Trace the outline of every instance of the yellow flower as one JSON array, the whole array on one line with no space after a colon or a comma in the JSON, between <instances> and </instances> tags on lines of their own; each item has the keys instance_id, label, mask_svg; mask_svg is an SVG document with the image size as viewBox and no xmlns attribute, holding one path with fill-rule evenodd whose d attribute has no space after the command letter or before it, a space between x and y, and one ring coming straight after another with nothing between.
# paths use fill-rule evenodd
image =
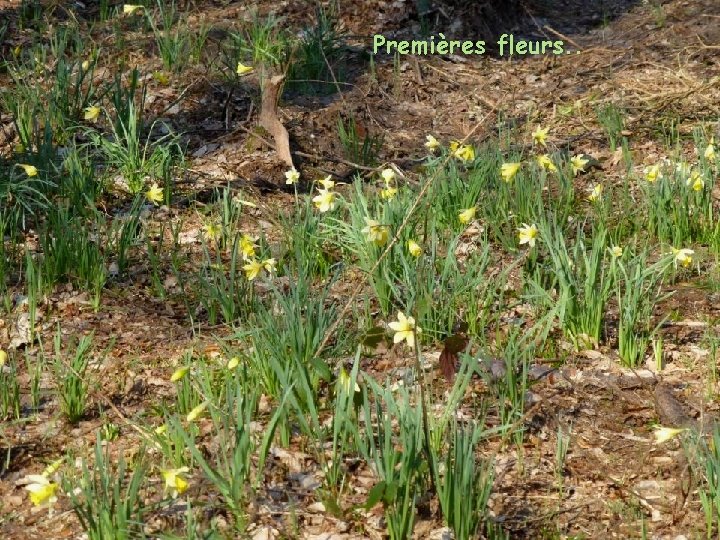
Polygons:
<instances>
[{"instance_id":1,"label":"yellow flower","mask_svg":"<svg viewBox=\"0 0 720 540\"><path fill-rule=\"evenodd\" d=\"M410 239L407 243L408 250L412 256L417 257L419 257L422 253L422 249L420 245L415 241Z\"/></svg>"},{"instance_id":2,"label":"yellow flower","mask_svg":"<svg viewBox=\"0 0 720 540\"><path fill-rule=\"evenodd\" d=\"M101 108L97 106L90 106L84 109L84 119L86 120L95 122L99 116L100 112L101 112Z\"/></svg>"},{"instance_id":3,"label":"yellow flower","mask_svg":"<svg viewBox=\"0 0 720 540\"><path fill-rule=\"evenodd\" d=\"M577 175L579 171L580 173L585 171L584 167L589 163L589 160L584 158L582 155L576 155L571 158L570 162L573 175Z\"/></svg>"},{"instance_id":4,"label":"yellow flower","mask_svg":"<svg viewBox=\"0 0 720 540\"><path fill-rule=\"evenodd\" d=\"M286 184L290 185L294 184L298 182L300 178L300 174L294 167L289 170L285 172Z\"/></svg>"},{"instance_id":5,"label":"yellow flower","mask_svg":"<svg viewBox=\"0 0 720 540\"><path fill-rule=\"evenodd\" d=\"M26 478L30 483L24 487L29 493L31 502L36 506L41 506L47 503L52 504L57 500L55 492L59 486L55 483L50 481L46 475L28 475Z\"/></svg>"},{"instance_id":6,"label":"yellow flower","mask_svg":"<svg viewBox=\"0 0 720 540\"><path fill-rule=\"evenodd\" d=\"M83 71L87 71L90 65L90 64L89 60L84 60L81 64L81 68Z\"/></svg>"},{"instance_id":7,"label":"yellow flower","mask_svg":"<svg viewBox=\"0 0 720 540\"><path fill-rule=\"evenodd\" d=\"M473 220L476 214L476 207L471 207L460 211L459 216L459 221L463 224L467 224Z\"/></svg>"},{"instance_id":8,"label":"yellow flower","mask_svg":"<svg viewBox=\"0 0 720 540\"><path fill-rule=\"evenodd\" d=\"M269 258L262 261L262 266L268 273L272 273L275 271L276 267L276 260L273 258Z\"/></svg>"},{"instance_id":9,"label":"yellow flower","mask_svg":"<svg viewBox=\"0 0 720 540\"><path fill-rule=\"evenodd\" d=\"M0 349L0 368L2 368L7 361L8 356L6 352L4 350Z\"/></svg>"},{"instance_id":10,"label":"yellow flower","mask_svg":"<svg viewBox=\"0 0 720 540\"><path fill-rule=\"evenodd\" d=\"M141 5L137 5L125 4L123 6L123 14L134 14L136 11L141 10L145 7Z\"/></svg>"},{"instance_id":11,"label":"yellow flower","mask_svg":"<svg viewBox=\"0 0 720 540\"><path fill-rule=\"evenodd\" d=\"M685 431L685 428L672 428L660 426L656 426L655 431L655 444L661 444L668 441Z\"/></svg>"},{"instance_id":12,"label":"yellow flower","mask_svg":"<svg viewBox=\"0 0 720 540\"><path fill-rule=\"evenodd\" d=\"M659 163L651 166L646 167L643 172L647 181L651 183L655 183L659 179L663 178Z\"/></svg>"},{"instance_id":13,"label":"yellow flower","mask_svg":"<svg viewBox=\"0 0 720 540\"><path fill-rule=\"evenodd\" d=\"M388 186L394 181L396 174L394 170L390 168L386 168L381 171L381 176L384 181L386 186Z\"/></svg>"},{"instance_id":14,"label":"yellow flower","mask_svg":"<svg viewBox=\"0 0 720 540\"><path fill-rule=\"evenodd\" d=\"M592 190L590 194L587 196L588 200L594 202L598 200L601 196L602 192L603 189L602 184L597 184Z\"/></svg>"},{"instance_id":15,"label":"yellow flower","mask_svg":"<svg viewBox=\"0 0 720 540\"><path fill-rule=\"evenodd\" d=\"M158 183L153 183L151 187L146 191L146 198L150 201L157 205L164 201L163 190L156 184Z\"/></svg>"},{"instance_id":16,"label":"yellow flower","mask_svg":"<svg viewBox=\"0 0 720 540\"><path fill-rule=\"evenodd\" d=\"M453 156L462 161L471 161L475 159L475 152L474 148L470 145L462 145L456 147L453 151Z\"/></svg>"},{"instance_id":17,"label":"yellow flower","mask_svg":"<svg viewBox=\"0 0 720 540\"><path fill-rule=\"evenodd\" d=\"M164 435L167 431L167 424L163 424L155 428L154 433L158 435Z\"/></svg>"},{"instance_id":18,"label":"yellow flower","mask_svg":"<svg viewBox=\"0 0 720 540\"><path fill-rule=\"evenodd\" d=\"M702 191L704 187L704 181L700 172L696 170L693 170L689 177L686 181L686 185L691 187L695 191Z\"/></svg>"},{"instance_id":19,"label":"yellow flower","mask_svg":"<svg viewBox=\"0 0 720 540\"><path fill-rule=\"evenodd\" d=\"M693 180L692 189L697 192L702 191L704 188L704 180L699 176Z\"/></svg>"},{"instance_id":20,"label":"yellow flower","mask_svg":"<svg viewBox=\"0 0 720 540\"><path fill-rule=\"evenodd\" d=\"M254 280L259 274L263 268L263 264L258 261L253 259L243 266L243 270L244 270L246 274L246 278L250 281Z\"/></svg>"},{"instance_id":21,"label":"yellow flower","mask_svg":"<svg viewBox=\"0 0 720 540\"><path fill-rule=\"evenodd\" d=\"M177 369L171 376L170 380L171 382L175 382L179 381L184 378L187 373L190 370L189 366L185 366Z\"/></svg>"},{"instance_id":22,"label":"yellow flower","mask_svg":"<svg viewBox=\"0 0 720 540\"><path fill-rule=\"evenodd\" d=\"M331 180L331 175L329 175L324 178L318 181L322 185L324 190L330 190L335 186L335 182Z\"/></svg>"},{"instance_id":23,"label":"yellow flower","mask_svg":"<svg viewBox=\"0 0 720 540\"><path fill-rule=\"evenodd\" d=\"M548 154L543 154L539 156L538 155L537 160L540 166L546 170L552 172L557 172L557 168L551 159Z\"/></svg>"},{"instance_id":24,"label":"yellow flower","mask_svg":"<svg viewBox=\"0 0 720 540\"><path fill-rule=\"evenodd\" d=\"M188 413L186 418L187 422L192 422L196 420L204 411L208 407L208 402L206 401L199 405L194 408Z\"/></svg>"},{"instance_id":25,"label":"yellow flower","mask_svg":"<svg viewBox=\"0 0 720 540\"><path fill-rule=\"evenodd\" d=\"M227 369L229 370L233 370L239 365L240 361L241 360L237 357L233 357L228 361L227 365Z\"/></svg>"},{"instance_id":26,"label":"yellow flower","mask_svg":"<svg viewBox=\"0 0 720 540\"><path fill-rule=\"evenodd\" d=\"M539 125L532 134L533 142L546 147L546 140L549 132L549 128L541 128Z\"/></svg>"},{"instance_id":27,"label":"yellow flower","mask_svg":"<svg viewBox=\"0 0 720 540\"><path fill-rule=\"evenodd\" d=\"M510 162L508 163L503 163L501 167L501 175L502 179L506 182L510 182L518 172L522 164L518 162Z\"/></svg>"},{"instance_id":28,"label":"yellow flower","mask_svg":"<svg viewBox=\"0 0 720 540\"><path fill-rule=\"evenodd\" d=\"M391 187L387 187L383 189L382 189L380 193L381 198L387 200L392 200L396 195L398 191L397 188Z\"/></svg>"},{"instance_id":29,"label":"yellow flower","mask_svg":"<svg viewBox=\"0 0 720 540\"><path fill-rule=\"evenodd\" d=\"M374 242L377 246L382 246L387 242L389 234L388 227L383 225L376 221L365 217L366 226L361 232L367 235L368 242Z\"/></svg>"},{"instance_id":30,"label":"yellow flower","mask_svg":"<svg viewBox=\"0 0 720 540\"><path fill-rule=\"evenodd\" d=\"M675 262L681 264L685 267L689 267L692 263L692 255L695 253L694 250L686 248L679 249L673 248L672 251L675 256Z\"/></svg>"},{"instance_id":31,"label":"yellow flower","mask_svg":"<svg viewBox=\"0 0 720 540\"><path fill-rule=\"evenodd\" d=\"M184 476L189 472L189 467L182 467L177 469L168 469L160 470L165 483L165 490L171 492L173 498L183 494L190 485Z\"/></svg>"},{"instance_id":32,"label":"yellow flower","mask_svg":"<svg viewBox=\"0 0 720 540\"><path fill-rule=\"evenodd\" d=\"M714 161L716 157L716 152L714 144L714 138L711 138L709 145L706 148L704 152L704 156L706 160L710 161Z\"/></svg>"},{"instance_id":33,"label":"yellow flower","mask_svg":"<svg viewBox=\"0 0 720 540\"><path fill-rule=\"evenodd\" d=\"M313 202L320 212L323 213L333 210L335 207L335 193L327 189L320 189L319 194L313 198Z\"/></svg>"},{"instance_id":34,"label":"yellow flower","mask_svg":"<svg viewBox=\"0 0 720 540\"><path fill-rule=\"evenodd\" d=\"M413 317L406 317L403 312L398 312L398 320L391 322L388 326L395 332L393 340L395 344L406 341L409 347L414 348L415 344L415 333L421 333L421 329L415 325L415 321Z\"/></svg>"},{"instance_id":35,"label":"yellow flower","mask_svg":"<svg viewBox=\"0 0 720 540\"><path fill-rule=\"evenodd\" d=\"M450 142L449 147L450 152L453 153L460 147L460 142L456 140L454 140Z\"/></svg>"},{"instance_id":36,"label":"yellow flower","mask_svg":"<svg viewBox=\"0 0 720 540\"><path fill-rule=\"evenodd\" d=\"M535 224L529 225L523 222L523 226L517 229L519 233L519 241L520 245L527 244L531 247L534 247L538 234L538 230Z\"/></svg>"},{"instance_id":37,"label":"yellow flower","mask_svg":"<svg viewBox=\"0 0 720 540\"><path fill-rule=\"evenodd\" d=\"M440 144L438 140L432 135L426 135L426 141L424 145L430 152L434 152L436 149L440 147Z\"/></svg>"},{"instance_id":38,"label":"yellow flower","mask_svg":"<svg viewBox=\"0 0 720 540\"><path fill-rule=\"evenodd\" d=\"M240 241L240 248L242 252L244 261L245 260L253 259L255 256L255 248L257 247L252 238L245 234L243 234Z\"/></svg>"},{"instance_id":39,"label":"yellow flower","mask_svg":"<svg viewBox=\"0 0 720 540\"><path fill-rule=\"evenodd\" d=\"M38 172L38 170L35 166L27 164L18 164L18 166L22 168L28 177L32 177L37 176Z\"/></svg>"},{"instance_id":40,"label":"yellow flower","mask_svg":"<svg viewBox=\"0 0 720 540\"><path fill-rule=\"evenodd\" d=\"M253 71L254 67L245 65L243 63L239 62L238 62L236 71L237 75L241 76L249 73Z\"/></svg>"},{"instance_id":41,"label":"yellow flower","mask_svg":"<svg viewBox=\"0 0 720 540\"><path fill-rule=\"evenodd\" d=\"M611 255L612 253L613 257L618 258L622 257L623 253L623 248L619 246L612 246L611 251Z\"/></svg>"},{"instance_id":42,"label":"yellow flower","mask_svg":"<svg viewBox=\"0 0 720 540\"><path fill-rule=\"evenodd\" d=\"M212 241L216 240L220 238L222 233L222 225L215 223L206 223L203 227L204 233L204 237L208 240Z\"/></svg>"}]
</instances>

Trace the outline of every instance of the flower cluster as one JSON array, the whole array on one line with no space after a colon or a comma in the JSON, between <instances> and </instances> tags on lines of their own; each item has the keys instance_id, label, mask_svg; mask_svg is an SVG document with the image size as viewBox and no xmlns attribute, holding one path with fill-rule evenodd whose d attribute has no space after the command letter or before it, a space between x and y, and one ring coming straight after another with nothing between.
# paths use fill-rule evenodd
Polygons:
<instances>
[{"instance_id":1,"label":"flower cluster","mask_svg":"<svg viewBox=\"0 0 720 540\"><path fill-rule=\"evenodd\" d=\"M334 210L336 203L336 194L333 190L335 184L330 175L319 181L319 182L323 187L318 189L319 194L313 198L313 202L318 210L322 213Z\"/></svg>"},{"instance_id":2,"label":"flower cluster","mask_svg":"<svg viewBox=\"0 0 720 540\"><path fill-rule=\"evenodd\" d=\"M396 195L398 190L394 185L395 178L396 174L394 170L390 168L385 168L381 173L381 177L384 183L384 186L380 193L381 198L388 200L392 200Z\"/></svg>"},{"instance_id":3,"label":"flower cluster","mask_svg":"<svg viewBox=\"0 0 720 540\"><path fill-rule=\"evenodd\" d=\"M242 267L248 280L251 281L257 278L264 269L269 274L275 273L276 268L276 261L273 257L261 260L257 259L256 247L258 247L253 238L243 233L239 245L243 260L246 262Z\"/></svg>"}]
</instances>

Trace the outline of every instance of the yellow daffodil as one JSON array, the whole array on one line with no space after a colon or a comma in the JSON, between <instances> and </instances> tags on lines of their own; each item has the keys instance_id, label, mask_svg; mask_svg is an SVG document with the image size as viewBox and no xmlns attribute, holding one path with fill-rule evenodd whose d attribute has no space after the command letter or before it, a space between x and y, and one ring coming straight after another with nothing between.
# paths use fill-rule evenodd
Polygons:
<instances>
[{"instance_id":1,"label":"yellow daffodil","mask_svg":"<svg viewBox=\"0 0 720 540\"><path fill-rule=\"evenodd\" d=\"M233 357L228 361L227 365L227 369L229 370L233 370L239 365L240 361L241 360L237 357Z\"/></svg>"},{"instance_id":2,"label":"yellow daffodil","mask_svg":"<svg viewBox=\"0 0 720 540\"><path fill-rule=\"evenodd\" d=\"M691 186L694 191L699 192L703 190L705 185L704 181L702 177L699 172L695 171L688 181L691 182Z\"/></svg>"},{"instance_id":3,"label":"yellow daffodil","mask_svg":"<svg viewBox=\"0 0 720 540\"><path fill-rule=\"evenodd\" d=\"M655 183L655 182L663 177L659 163L651 166L645 167L643 171L645 176L646 180L651 183Z\"/></svg>"},{"instance_id":4,"label":"yellow daffodil","mask_svg":"<svg viewBox=\"0 0 720 540\"><path fill-rule=\"evenodd\" d=\"M332 179L331 175L329 175L324 178L318 181L323 187L323 189L327 190L331 190L335 185L335 183Z\"/></svg>"},{"instance_id":5,"label":"yellow daffodil","mask_svg":"<svg viewBox=\"0 0 720 540\"><path fill-rule=\"evenodd\" d=\"M475 152L474 148L470 145L460 145L452 152L453 156L462 161L471 161L475 159Z\"/></svg>"},{"instance_id":6,"label":"yellow daffodil","mask_svg":"<svg viewBox=\"0 0 720 540\"><path fill-rule=\"evenodd\" d=\"M557 168L548 154L542 154L537 157L538 164L546 170L550 172L557 172Z\"/></svg>"},{"instance_id":7,"label":"yellow daffodil","mask_svg":"<svg viewBox=\"0 0 720 540\"><path fill-rule=\"evenodd\" d=\"M655 431L655 444L661 444L668 441L685 431L685 428L673 428L660 426L656 426Z\"/></svg>"},{"instance_id":8,"label":"yellow daffodil","mask_svg":"<svg viewBox=\"0 0 720 540\"><path fill-rule=\"evenodd\" d=\"M173 498L183 494L189 486L189 483L185 477L185 476L189 471L189 467L183 467L176 469L168 469L160 470L165 483L165 490L171 493Z\"/></svg>"},{"instance_id":9,"label":"yellow daffodil","mask_svg":"<svg viewBox=\"0 0 720 540\"><path fill-rule=\"evenodd\" d=\"M420 245L415 241L410 239L407 243L408 250L411 255L415 257L419 257L422 253L422 249Z\"/></svg>"},{"instance_id":10,"label":"yellow daffodil","mask_svg":"<svg viewBox=\"0 0 720 540\"><path fill-rule=\"evenodd\" d=\"M203 227L204 235L205 239L210 241L214 241L220 238L222 234L222 226L217 223L206 223Z\"/></svg>"},{"instance_id":11,"label":"yellow daffodil","mask_svg":"<svg viewBox=\"0 0 720 540\"><path fill-rule=\"evenodd\" d=\"M163 202L164 198L163 190L156 184L158 183L153 183L150 188L146 192L146 198L150 201L156 205Z\"/></svg>"},{"instance_id":12,"label":"yellow daffodil","mask_svg":"<svg viewBox=\"0 0 720 540\"><path fill-rule=\"evenodd\" d=\"M97 106L90 106L84 109L84 120L95 122L99 116L100 112L101 112L101 108Z\"/></svg>"},{"instance_id":13,"label":"yellow daffodil","mask_svg":"<svg viewBox=\"0 0 720 540\"><path fill-rule=\"evenodd\" d=\"M199 405L194 408L188 413L186 418L187 422L192 422L196 420L204 411L208 407L208 402L206 401Z\"/></svg>"},{"instance_id":14,"label":"yellow daffodil","mask_svg":"<svg viewBox=\"0 0 720 540\"><path fill-rule=\"evenodd\" d=\"M154 429L154 433L158 435L164 435L167 431L167 424L162 424Z\"/></svg>"},{"instance_id":15,"label":"yellow daffodil","mask_svg":"<svg viewBox=\"0 0 720 540\"><path fill-rule=\"evenodd\" d=\"M611 255L612 253L613 257L618 258L622 257L623 253L623 248L619 246L612 246L611 251Z\"/></svg>"},{"instance_id":16,"label":"yellow daffodil","mask_svg":"<svg viewBox=\"0 0 720 540\"><path fill-rule=\"evenodd\" d=\"M247 74L253 71L254 68L251 66L245 65L241 62L238 62L236 71L237 75L242 76Z\"/></svg>"},{"instance_id":17,"label":"yellow daffodil","mask_svg":"<svg viewBox=\"0 0 720 540\"><path fill-rule=\"evenodd\" d=\"M593 202L597 201L601 197L603 188L601 184L597 184L592 190L588 197L587 197L589 201Z\"/></svg>"},{"instance_id":18,"label":"yellow daffodil","mask_svg":"<svg viewBox=\"0 0 720 540\"><path fill-rule=\"evenodd\" d=\"M57 499L55 493L58 487L56 483L50 481L46 475L29 475L25 478L30 482L24 487L29 493L30 501L36 506L41 506L47 504L53 504Z\"/></svg>"},{"instance_id":19,"label":"yellow daffodil","mask_svg":"<svg viewBox=\"0 0 720 540\"><path fill-rule=\"evenodd\" d=\"M320 212L323 213L333 210L335 207L336 202L335 201L336 196L334 192L333 192L328 189L320 189L319 194L313 198L313 202Z\"/></svg>"},{"instance_id":20,"label":"yellow daffodil","mask_svg":"<svg viewBox=\"0 0 720 540\"><path fill-rule=\"evenodd\" d=\"M693 262L692 255L695 253L694 250L686 248L679 249L673 248L672 251L675 256L675 262L680 264L685 267L689 267Z\"/></svg>"},{"instance_id":21,"label":"yellow daffodil","mask_svg":"<svg viewBox=\"0 0 720 540\"><path fill-rule=\"evenodd\" d=\"M276 266L276 260L273 258L270 258L263 260L261 264L265 271L271 274L271 273L275 272Z\"/></svg>"},{"instance_id":22,"label":"yellow daffodil","mask_svg":"<svg viewBox=\"0 0 720 540\"><path fill-rule=\"evenodd\" d=\"M0 368L2 368L7 361L8 356L6 352L4 350L0 349Z\"/></svg>"},{"instance_id":23,"label":"yellow daffodil","mask_svg":"<svg viewBox=\"0 0 720 540\"><path fill-rule=\"evenodd\" d=\"M704 188L704 182L701 178L697 178L693 183L692 188L694 191L699 192L703 190Z\"/></svg>"},{"instance_id":24,"label":"yellow daffodil","mask_svg":"<svg viewBox=\"0 0 720 540\"><path fill-rule=\"evenodd\" d=\"M138 5L124 4L123 7L123 14L133 14L143 9L145 7L142 5Z\"/></svg>"},{"instance_id":25,"label":"yellow daffodil","mask_svg":"<svg viewBox=\"0 0 720 540\"><path fill-rule=\"evenodd\" d=\"M440 147L440 144L438 140L432 135L426 135L426 141L424 145L430 152L434 152L436 149Z\"/></svg>"},{"instance_id":26,"label":"yellow daffodil","mask_svg":"<svg viewBox=\"0 0 720 540\"><path fill-rule=\"evenodd\" d=\"M89 60L84 60L81 64L81 68L83 71L87 71L90 65L90 64Z\"/></svg>"},{"instance_id":27,"label":"yellow daffodil","mask_svg":"<svg viewBox=\"0 0 720 540\"><path fill-rule=\"evenodd\" d=\"M589 162L589 160L585 158L581 155L576 155L571 158L570 162L572 173L574 176L581 172L585 172L585 167Z\"/></svg>"},{"instance_id":28,"label":"yellow daffodil","mask_svg":"<svg viewBox=\"0 0 720 540\"><path fill-rule=\"evenodd\" d=\"M415 333L421 333L421 329L415 325L415 321L413 317L406 317L403 312L398 312L398 320L391 322L388 326L395 332L393 341L397 344L403 341L406 341L409 347L414 348L415 344Z\"/></svg>"},{"instance_id":29,"label":"yellow daffodil","mask_svg":"<svg viewBox=\"0 0 720 540\"><path fill-rule=\"evenodd\" d=\"M254 241L249 235L243 234L240 240L240 247L244 260L249 260L254 258L256 254L255 249L257 246Z\"/></svg>"},{"instance_id":30,"label":"yellow daffodil","mask_svg":"<svg viewBox=\"0 0 720 540\"><path fill-rule=\"evenodd\" d=\"M396 174L394 170L390 168L386 168L381 171L381 176L386 186L388 186L395 180Z\"/></svg>"},{"instance_id":31,"label":"yellow daffodil","mask_svg":"<svg viewBox=\"0 0 720 540\"><path fill-rule=\"evenodd\" d=\"M361 232L367 235L367 241L372 242L379 246L382 246L388 241L389 231L387 226L381 224L373 219L365 218L366 225Z\"/></svg>"},{"instance_id":32,"label":"yellow daffodil","mask_svg":"<svg viewBox=\"0 0 720 540\"><path fill-rule=\"evenodd\" d=\"M501 166L501 176L504 181L510 183L519 170L522 164L518 162L510 162L508 163L503 163Z\"/></svg>"},{"instance_id":33,"label":"yellow daffodil","mask_svg":"<svg viewBox=\"0 0 720 540\"><path fill-rule=\"evenodd\" d=\"M250 281L254 280L260 273L263 268L263 264L255 259L253 259L243 266L243 270L245 271L247 280Z\"/></svg>"},{"instance_id":34,"label":"yellow daffodil","mask_svg":"<svg viewBox=\"0 0 720 540\"><path fill-rule=\"evenodd\" d=\"M710 161L714 161L716 158L716 151L714 143L714 138L711 138L710 142L706 148L704 152L704 156L706 160Z\"/></svg>"},{"instance_id":35,"label":"yellow daffodil","mask_svg":"<svg viewBox=\"0 0 720 540\"><path fill-rule=\"evenodd\" d=\"M300 174L294 167L289 170L285 172L286 184L290 185L295 184L299 181L300 177Z\"/></svg>"},{"instance_id":36,"label":"yellow daffodil","mask_svg":"<svg viewBox=\"0 0 720 540\"><path fill-rule=\"evenodd\" d=\"M546 146L546 140L549 132L549 128L543 128L538 126L532 134L533 142L542 146Z\"/></svg>"},{"instance_id":37,"label":"yellow daffodil","mask_svg":"<svg viewBox=\"0 0 720 540\"><path fill-rule=\"evenodd\" d=\"M535 224L529 225L523 222L522 227L517 229L519 234L519 241L520 245L527 244L531 247L535 246L537 235L538 237L538 230Z\"/></svg>"},{"instance_id":38,"label":"yellow daffodil","mask_svg":"<svg viewBox=\"0 0 720 540\"><path fill-rule=\"evenodd\" d=\"M380 195L382 199L387 200L391 200L396 196L398 191L397 188L391 187L386 187L380 191Z\"/></svg>"},{"instance_id":39,"label":"yellow daffodil","mask_svg":"<svg viewBox=\"0 0 720 540\"><path fill-rule=\"evenodd\" d=\"M27 164L18 164L18 166L24 170L25 174L29 177L33 177L38 175L38 170L35 166Z\"/></svg>"},{"instance_id":40,"label":"yellow daffodil","mask_svg":"<svg viewBox=\"0 0 720 540\"><path fill-rule=\"evenodd\" d=\"M456 140L454 140L449 143L449 149L451 154L455 152L460 146L460 142Z\"/></svg>"},{"instance_id":41,"label":"yellow daffodil","mask_svg":"<svg viewBox=\"0 0 720 540\"><path fill-rule=\"evenodd\" d=\"M476 207L472 207L465 209L461 210L459 214L459 221L463 224L467 224L471 222L474 218L476 214Z\"/></svg>"},{"instance_id":42,"label":"yellow daffodil","mask_svg":"<svg viewBox=\"0 0 720 540\"><path fill-rule=\"evenodd\" d=\"M185 366L177 369L171 376L170 381L173 382L177 382L183 379L189 370L190 368L189 366Z\"/></svg>"}]
</instances>

